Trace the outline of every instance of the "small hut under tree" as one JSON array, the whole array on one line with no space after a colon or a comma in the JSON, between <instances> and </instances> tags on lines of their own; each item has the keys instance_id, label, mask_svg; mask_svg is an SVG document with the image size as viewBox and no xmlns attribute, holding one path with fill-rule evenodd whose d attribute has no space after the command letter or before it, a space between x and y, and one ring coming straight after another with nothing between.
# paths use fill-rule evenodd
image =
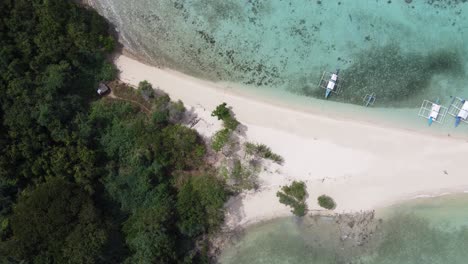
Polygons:
<instances>
[{"instance_id":1,"label":"small hut under tree","mask_svg":"<svg viewBox=\"0 0 468 264\"><path fill-rule=\"evenodd\" d=\"M104 83L99 83L98 90L97 88L97 93L102 96L103 95L110 91L110 88Z\"/></svg>"}]
</instances>

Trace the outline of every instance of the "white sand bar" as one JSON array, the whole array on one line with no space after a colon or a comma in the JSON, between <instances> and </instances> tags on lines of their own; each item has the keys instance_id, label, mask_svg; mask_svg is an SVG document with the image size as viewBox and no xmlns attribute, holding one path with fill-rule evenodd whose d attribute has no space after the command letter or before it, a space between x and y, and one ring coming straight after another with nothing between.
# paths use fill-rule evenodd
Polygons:
<instances>
[{"instance_id":1,"label":"white sand bar","mask_svg":"<svg viewBox=\"0 0 468 264\"><path fill-rule=\"evenodd\" d=\"M308 203L310 209L318 209L316 200L319 195L324 194L332 196L338 204L335 212L346 212L371 209L393 203L399 200L424 195L438 195L449 192L462 192L468 190L468 143L466 139L430 135L393 128L384 128L372 124L349 120L339 120L268 104L259 100L240 96L215 84L203 81L172 71L149 66L125 56L121 56L116 59L116 65L121 70L120 80L136 85L140 80L147 80L169 94L172 99L180 99L188 106L194 106L204 119L211 118L207 113L224 101L231 106L238 120L247 126L247 136L249 140L266 144L275 152L284 157L285 163L283 167L271 165L270 172L261 173L261 189L254 193L246 193L232 199L227 203L228 210L227 223L233 227L290 214L289 209L279 203L275 195L279 188L293 180L301 180L307 183L309 196ZM205 120L207 124L217 122L212 120Z\"/></svg>"}]
</instances>

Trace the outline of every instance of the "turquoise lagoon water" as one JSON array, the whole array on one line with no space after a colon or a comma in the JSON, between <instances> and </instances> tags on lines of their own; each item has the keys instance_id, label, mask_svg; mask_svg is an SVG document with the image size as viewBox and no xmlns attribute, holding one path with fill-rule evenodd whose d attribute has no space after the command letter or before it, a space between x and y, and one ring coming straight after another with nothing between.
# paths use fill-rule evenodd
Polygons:
<instances>
[{"instance_id":1,"label":"turquoise lagoon water","mask_svg":"<svg viewBox=\"0 0 468 264\"><path fill-rule=\"evenodd\" d=\"M466 72L468 60L468 4L463 0L322 0L132 0L88 0L96 9L113 23L120 36L120 40L128 50L153 64L178 70L201 78L232 83L244 89L277 99L283 103L320 108L338 115L343 111L331 110L339 107L322 100L324 91L316 88L323 70L332 71L339 67L342 71L342 93L331 100L362 105L362 96L374 92L378 96L374 109L349 108L354 115L377 115L375 119L399 120L426 130L425 122L417 117L417 110L423 99L435 100L438 96L443 104L448 105L451 101L450 96L468 97L468 78ZM453 119L448 119L442 133L453 133ZM405 111L392 111L395 107ZM463 133L468 132L467 124Z\"/></svg>"},{"instance_id":2,"label":"turquoise lagoon water","mask_svg":"<svg viewBox=\"0 0 468 264\"><path fill-rule=\"evenodd\" d=\"M325 219L315 221L310 219L299 221L294 218L283 218L250 227L242 238L224 251L220 258L220 262L224 264L237 263L311 263L315 264L328 263L366 263L379 264L383 263L408 264L430 264L434 263L447 264L464 264L468 262L468 194L462 195L452 195L434 198L418 199L384 209L377 213L377 217L383 220L369 243L363 246L350 247L340 242L338 228L335 223Z\"/></svg>"}]
</instances>

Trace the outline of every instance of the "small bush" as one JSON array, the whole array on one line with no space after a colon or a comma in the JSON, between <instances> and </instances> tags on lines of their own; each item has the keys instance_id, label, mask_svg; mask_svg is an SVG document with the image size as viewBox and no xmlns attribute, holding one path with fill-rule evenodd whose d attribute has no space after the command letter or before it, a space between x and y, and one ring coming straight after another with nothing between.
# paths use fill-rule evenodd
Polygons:
<instances>
[{"instance_id":1,"label":"small bush","mask_svg":"<svg viewBox=\"0 0 468 264\"><path fill-rule=\"evenodd\" d=\"M294 215L302 217L303 215L304 217L307 211L307 207L305 203L306 202L302 202L302 203L295 204L297 205L293 207L292 212Z\"/></svg>"},{"instance_id":2,"label":"small bush","mask_svg":"<svg viewBox=\"0 0 468 264\"><path fill-rule=\"evenodd\" d=\"M247 142L244 144L246 153L250 155L255 155L256 153L256 144L249 142Z\"/></svg>"},{"instance_id":3,"label":"small bush","mask_svg":"<svg viewBox=\"0 0 468 264\"><path fill-rule=\"evenodd\" d=\"M322 195L318 197L318 202L320 206L326 209L332 210L336 208L336 204L334 200L330 196L324 195Z\"/></svg>"},{"instance_id":4,"label":"small bush","mask_svg":"<svg viewBox=\"0 0 468 264\"><path fill-rule=\"evenodd\" d=\"M279 164L283 164L284 160L280 155L273 153L269 147L263 144L257 144L249 142L246 142L244 146L245 146L247 154L251 155L258 156L265 159L269 159Z\"/></svg>"},{"instance_id":5,"label":"small bush","mask_svg":"<svg viewBox=\"0 0 468 264\"><path fill-rule=\"evenodd\" d=\"M239 124L239 123L234 117L230 116L223 120L224 124L223 122L225 128L229 129L234 131L237 127Z\"/></svg>"},{"instance_id":6,"label":"small bush","mask_svg":"<svg viewBox=\"0 0 468 264\"><path fill-rule=\"evenodd\" d=\"M228 108L226 103L221 103L223 104L218 105L211 115L217 117L218 119L223 121L223 126L228 129L233 131L238 127L239 123L234 117L230 111L230 109Z\"/></svg>"},{"instance_id":7,"label":"small bush","mask_svg":"<svg viewBox=\"0 0 468 264\"><path fill-rule=\"evenodd\" d=\"M152 113L152 121L156 124L166 124L169 120L169 115L168 111L156 111Z\"/></svg>"},{"instance_id":8,"label":"small bush","mask_svg":"<svg viewBox=\"0 0 468 264\"><path fill-rule=\"evenodd\" d=\"M223 121L227 118L231 116L229 108L228 108L226 103L221 103L223 104L218 105L214 111L212 112L211 116L215 116L219 119L217 120L223 120Z\"/></svg>"},{"instance_id":9,"label":"small bush","mask_svg":"<svg viewBox=\"0 0 468 264\"><path fill-rule=\"evenodd\" d=\"M256 188L257 186L256 180L255 173L247 167L244 167L240 161L241 160L234 160L234 165L232 169L230 177L234 182L234 187L239 190L251 190Z\"/></svg>"},{"instance_id":10,"label":"small bush","mask_svg":"<svg viewBox=\"0 0 468 264\"><path fill-rule=\"evenodd\" d=\"M213 137L212 144L212 148L216 151L218 152L219 151L227 144L231 135L231 131L228 129L227 128L217 131Z\"/></svg>"},{"instance_id":11,"label":"small bush","mask_svg":"<svg viewBox=\"0 0 468 264\"><path fill-rule=\"evenodd\" d=\"M144 80L144 81L139 82L138 87L138 92L142 95L145 100L149 100L150 98L154 98L154 90L152 86L148 81Z\"/></svg>"},{"instance_id":12,"label":"small bush","mask_svg":"<svg viewBox=\"0 0 468 264\"><path fill-rule=\"evenodd\" d=\"M113 52L115 48L116 44L116 43L113 37L109 36L105 37L106 36L99 36L99 40L101 43L103 47L106 52Z\"/></svg>"},{"instance_id":13,"label":"small bush","mask_svg":"<svg viewBox=\"0 0 468 264\"><path fill-rule=\"evenodd\" d=\"M144 80L142 81L140 81L138 85L138 90L153 90L153 87L152 86L148 81Z\"/></svg>"},{"instance_id":14,"label":"small bush","mask_svg":"<svg viewBox=\"0 0 468 264\"><path fill-rule=\"evenodd\" d=\"M163 94L163 95L156 97L153 101L154 108L157 110L167 110L171 102L171 98L167 94Z\"/></svg>"},{"instance_id":15,"label":"small bush","mask_svg":"<svg viewBox=\"0 0 468 264\"><path fill-rule=\"evenodd\" d=\"M180 122L183 119L186 109L182 101L178 100L177 102L171 102L168 107L169 111L169 118L171 122L176 123Z\"/></svg>"},{"instance_id":16,"label":"small bush","mask_svg":"<svg viewBox=\"0 0 468 264\"><path fill-rule=\"evenodd\" d=\"M172 106L172 108L175 110L173 111L181 112L185 112L186 110L186 109L182 101L181 100L177 100L179 101L173 103Z\"/></svg>"},{"instance_id":17,"label":"small bush","mask_svg":"<svg viewBox=\"0 0 468 264\"><path fill-rule=\"evenodd\" d=\"M117 77L118 73L117 69L116 68L113 64L108 62L104 62L101 67L100 72L98 76L98 79L101 81L111 81L115 79Z\"/></svg>"},{"instance_id":18,"label":"small bush","mask_svg":"<svg viewBox=\"0 0 468 264\"><path fill-rule=\"evenodd\" d=\"M285 194L289 195L295 198L299 201L301 201L305 200L307 194L306 189L305 183L301 181L293 181L291 185L289 186L283 186L282 189L283 190Z\"/></svg>"},{"instance_id":19,"label":"small bush","mask_svg":"<svg viewBox=\"0 0 468 264\"><path fill-rule=\"evenodd\" d=\"M292 207L292 213L298 216L304 216L307 211L307 206L305 201L307 194L306 187L304 182L293 181L290 186L283 186L280 191L276 194L279 199L280 203L282 203L288 206Z\"/></svg>"}]
</instances>

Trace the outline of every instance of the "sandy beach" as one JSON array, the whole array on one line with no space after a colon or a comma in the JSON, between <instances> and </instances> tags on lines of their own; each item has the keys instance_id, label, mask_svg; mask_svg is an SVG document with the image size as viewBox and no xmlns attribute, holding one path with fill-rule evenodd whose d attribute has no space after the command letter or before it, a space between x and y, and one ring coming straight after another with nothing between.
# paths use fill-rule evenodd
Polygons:
<instances>
[{"instance_id":1,"label":"sandy beach","mask_svg":"<svg viewBox=\"0 0 468 264\"><path fill-rule=\"evenodd\" d=\"M467 159L468 155L468 140L464 138L456 138L445 136L438 136L396 128L383 127L369 123L346 119L332 118L279 106L237 93L223 85L204 81L173 71L149 66L127 56L121 55L114 60L120 72L120 80L136 86L139 81L146 80L169 94L173 100L182 100L188 109L192 108L203 120L195 127L202 135L211 136L221 124L209 114L218 104L225 102L230 105L238 120L247 127L246 140L265 144L285 159L284 166L272 165L260 174L260 189L255 192L247 192L232 198L227 204L227 225L233 228L276 217L290 215L290 209L279 203L276 193L282 185L288 184L295 179L306 182L309 195L307 202L310 210L319 210L316 200L319 195L326 194L334 198L338 206L334 211L339 213L373 209L391 204L404 199L468 191Z\"/></svg>"}]
</instances>

